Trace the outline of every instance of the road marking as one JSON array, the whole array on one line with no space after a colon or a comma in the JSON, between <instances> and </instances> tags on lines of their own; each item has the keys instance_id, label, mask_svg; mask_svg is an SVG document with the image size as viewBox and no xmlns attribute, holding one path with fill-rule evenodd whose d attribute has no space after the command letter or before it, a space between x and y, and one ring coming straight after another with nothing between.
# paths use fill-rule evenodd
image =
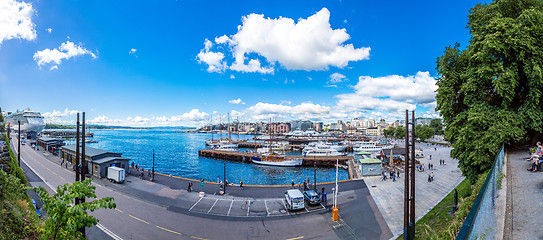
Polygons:
<instances>
[{"instance_id":1,"label":"road marking","mask_svg":"<svg viewBox=\"0 0 543 240\"><path fill-rule=\"evenodd\" d=\"M149 223L132 215L129 214L129 216L135 219L145 223L148 224L149 224Z\"/></svg>"},{"instance_id":2,"label":"road marking","mask_svg":"<svg viewBox=\"0 0 543 240\"><path fill-rule=\"evenodd\" d=\"M195 236L191 236L191 238L202 240L208 240L208 239L196 237Z\"/></svg>"},{"instance_id":3,"label":"road marking","mask_svg":"<svg viewBox=\"0 0 543 240\"><path fill-rule=\"evenodd\" d=\"M250 201L249 199L247 206L247 217L249 215L250 207Z\"/></svg>"},{"instance_id":4,"label":"road marking","mask_svg":"<svg viewBox=\"0 0 543 240\"><path fill-rule=\"evenodd\" d=\"M54 192L57 193L56 188L54 188L33 168L27 163L21 155L21 161L32 171ZM103 231L108 235L114 239L117 240L123 240L122 238L117 235L107 228L102 225L103 224L98 223L96 226ZM36 161L35 162L43 166L40 162ZM12 148L14 152L15 151L16 152L16 150ZM66 179L63 179L67 182L69 182L65 180ZM18 154L20 153L18 152L16 153Z\"/></svg>"},{"instance_id":5,"label":"road marking","mask_svg":"<svg viewBox=\"0 0 543 240\"><path fill-rule=\"evenodd\" d=\"M265 204L267 215L268 217L269 215L269 213L267 204L267 200L265 200Z\"/></svg>"},{"instance_id":6,"label":"road marking","mask_svg":"<svg viewBox=\"0 0 543 240\"><path fill-rule=\"evenodd\" d=\"M207 213L209 213L213 208L219 199L216 199L216 201L214 203L208 211Z\"/></svg>"},{"instance_id":7,"label":"road marking","mask_svg":"<svg viewBox=\"0 0 543 240\"><path fill-rule=\"evenodd\" d=\"M180 233L169 229L158 226L156 226L157 228L173 233L179 235L184 235Z\"/></svg>"},{"instance_id":8,"label":"road marking","mask_svg":"<svg viewBox=\"0 0 543 240\"><path fill-rule=\"evenodd\" d=\"M116 208L114 209L121 213L125 213L123 211Z\"/></svg>"},{"instance_id":9,"label":"road marking","mask_svg":"<svg viewBox=\"0 0 543 240\"><path fill-rule=\"evenodd\" d=\"M230 211L234 201L232 198L232 201L228 211L227 216L229 216Z\"/></svg>"},{"instance_id":10,"label":"road marking","mask_svg":"<svg viewBox=\"0 0 543 240\"><path fill-rule=\"evenodd\" d=\"M190 211L204 198L200 197L202 198L199 198L197 202L194 204L193 205L188 211Z\"/></svg>"},{"instance_id":11,"label":"road marking","mask_svg":"<svg viewBox=\"0 0 543 240\"><path fill-rule=\"evenodd\" d=\"M289 211L284 200L285 199L281 199L284 205L286 211L288 215L290 215Z\"/></svg>"},{"instance_id":12,"label":"road marking","mask_svg":"<svg viewBox=\"0 0 543 240\"><path fill-rule=\"evenodd\" d=\"M287 239L285 240L290 240L303 239L304 237L305 236L302 236L298 237Z\"/></svg>"}]
</instances>

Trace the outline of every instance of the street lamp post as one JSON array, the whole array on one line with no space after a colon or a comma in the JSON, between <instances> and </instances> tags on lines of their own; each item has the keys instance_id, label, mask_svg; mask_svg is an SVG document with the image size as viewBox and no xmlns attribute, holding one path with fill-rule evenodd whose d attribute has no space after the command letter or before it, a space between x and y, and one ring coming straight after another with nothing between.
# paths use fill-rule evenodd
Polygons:
<instances>
[{"instance_id":1,"label":"street lamp post","mask_svg":"<svg viewBox=\"0 0 543 240\"><path fill-rule=\"evenodd\" d=\"M226 189L227 185L226 180L226 160L224 160L223 165L223 187L224 185L223 189L223 193L226 194Z\"/></svg>"},{"instance_id":2,"label":"street lamp post","mask_svg":"<svg viewBox=\"0 0 543 240\"><path fill-rule=\"evenodd\" d=\"M314 191L316 192L317 191L316 184L316 161L314 161Z\"/></svg>"},{"instance_id":3,"label":"street lamp post","mask_svg":"<svg viewBox=\"0 0 543 240\"><path fill-rule=\"evenodd\" d=\"M20 153L21 143L21 130L20 121L18 121L18 153L17 151L18 159L18 163L20 167L20 159L21 151Z\"/></svg>"},{"instance_id":4,"label":"street lamp post","mask_svg":"<svg viewBox=\"0 0 543 240\"><path fill-rule=\"evenodd\" d=\"M153 148L153 160L152 165L153 163L152 168L152 176L151 181L154 181L155 172L154 168L155 162L155 151Z\"/></svg>"}]
</instances>

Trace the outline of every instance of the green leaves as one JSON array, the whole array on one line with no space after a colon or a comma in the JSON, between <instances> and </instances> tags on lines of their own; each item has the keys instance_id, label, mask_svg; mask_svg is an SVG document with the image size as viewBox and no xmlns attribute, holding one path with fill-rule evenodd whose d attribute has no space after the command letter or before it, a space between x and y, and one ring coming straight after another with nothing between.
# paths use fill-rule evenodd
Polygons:
<instances>
[{"instance_id":1,"label":"green leaves","mask_svg":"<svg viewBox=\"0 0 543 240\"><path fill-rule=\"evenodd\" d=\"M57 192L51 197L45 189L41 187L32 189L39 195L44 204L43 207L47 213L48 217L43 227L40 231L42 234L41 239L77 239L81 238L81 233L76 230L85 227L90 227L97 224L98 220L92 216L88 215L88 211L94 211L102 208L111 209L116 207L113 198L109 197L87 201L96 198L95 187L91 185L91 179L87 179L82 182L75 182L71 185L67 184L57 187ZM82 203L77 205L73 205L76 198L86 198L87 202Z\"/></svg>"},{"instance_id":2,"label":"green leaves","mask_svg":"<svg viewBox=\"0 0 543 240\"><path fill-rule=\"evenodd\" d=\"M543 51L543 2L536 0L498 0L486 5L479 4L470 10L468 27L471 34L470 44L462 51L458 45L446 48L443 55L437 59L437 70L440 76L436 98L437 108L441 113L446 129L445 134L454 146L451 156L459 159L461 168L464 174L473 180L479 174L490 168L494 157L502 143L510 143L539 136L543 128Z\"/></svg>"}]
</instances>

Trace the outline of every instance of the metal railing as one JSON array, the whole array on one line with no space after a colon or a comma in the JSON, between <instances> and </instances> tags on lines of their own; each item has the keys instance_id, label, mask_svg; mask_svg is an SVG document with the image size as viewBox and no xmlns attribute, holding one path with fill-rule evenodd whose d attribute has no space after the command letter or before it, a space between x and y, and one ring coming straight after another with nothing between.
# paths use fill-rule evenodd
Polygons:
<instances>
[{"instance_id":1,"label":"metal railing","mask_svg":"<svg viewBox=\"0 0 543 240\"><path fill-rule=\"evenodd\" d=\"M504 159L504 147L503 145L498 153L482 187L478 194L478 195L456 238L457 240L472 239L495 239L496 231L496 221L495 206L497 193L501 186L501 182Z\"/></svg>"}]
</instances>

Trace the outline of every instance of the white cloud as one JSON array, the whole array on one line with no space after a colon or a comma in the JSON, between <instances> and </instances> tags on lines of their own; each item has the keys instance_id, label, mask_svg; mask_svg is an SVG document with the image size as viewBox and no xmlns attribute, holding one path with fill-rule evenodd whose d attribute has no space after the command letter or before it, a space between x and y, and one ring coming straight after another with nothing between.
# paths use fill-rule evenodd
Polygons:
<instances>
[{"instance_id":1,"label":"white cloud","mask_svg":"<svg viewBox=\"0 0 543 240\"><path fill-rule=\"evenodd\" d=\"M345 75L338 73L334 73L330 75L330 81L328 82L333 83L340 83L346 80L347 80Z\"/></svg>"},{"instance_id":2,"label":"white cloud","mask_svg":"<svg viewBox=\"0 0 543 240\"><path fill-rule=\"evenodd\" d=\"M133 48L131 50L130 48L129 54L135 54L137 50L138 49Z\"/></svg>"},{"instance_id":3,"label":"white cloud","mask_svg":"<svg viewBox=\"0 0 543 240\"><path fill-rule=\"evenodd\" d=\"M250 107L245 111L255 120L259 120L266 119L270 117L302 118L305 119L316 118L320 112L325 112L331 109L330 107L324 106L318 104L314 104L310 102L305 102L298 105L292 106L281 104L275 104L259 102L255 105Z\"/></svg>"},{"instance_id":4,"label":"white cloud","mask_svg":"<svg viewBox=\"0 0 543 240\"><path fill-rule=\"evenodd\" d=\"M76 110L70 110L67 108L63 111L52 110L54 111L52 112L46 112L41 115L45 118L55 118L68 116L77 114L80 111Z\"/></svg>"},{"instance_id":5,"label":"white cloud","mask_svg":"<svg viewBox=\"0 0 543 240\"><path fill-rule=\"evenodd\" d=\"M238 99L230 100L229 103L234 104L245 104L239 97Z\"/></svg>"},{"instance_id":6,"label":"white cloud","mask_svg":"<svg viewBox=\"0 0 543 240\"><path fill-rule=\"evenodd\" d=\"M215 38L215 43L230 46L223 49L235 59L229 68L230 70L245 72L273 73L276 62L288 70L325 70L332 66L340 68L346 67L350 61L357 61L369 58L370 47L355 48L352 44L344 44L350 38L345 29L332 29L329 21L331 12L324 8L306 19L300 19L296 22L291 18L280 17L275 19L267 18L260 14L250 14L243 17L237 33L229 37L225 35ZM207 53L218 53L210 51L212 44L207 38L204 43L205 48L201 50L198 58L200 63L205 62L211 69L215 69L222 65L225 54L215 56L215 60L220 56L220 65L217 60L213 61L205 61L203 57ZM261 60L266 60L268 66L263 66ZM251 55L256 54L257 58Z\"/></svg>"},{"instance_id":7,"label":"white cloud","mask_svg":"<svg viewBox=\"0 0 543 240\"><path fill-rule=\"evenodd\" d=\"M2 0L0 3L0 44L5 40L17 38L28 40L34 40L36 37L35 25L31 19L35 12L33 8L31 3L27 3L23 1L19 2L14 0Z\"/></svg>"},{"instance_id":8,"label":"white cloud","mask_svg":"<svg viewBox=\"0 0 543 240\"><path fill-rule=\"evenodd\" d=\"M204 43L204 47L197 56L197 59L199 63L206 63L208 66L207 72L223 72L226 68L226 64L227 63L223 62L224 57L224 54L220 52L216 52L210 51L210 49L213 45L213 43L207 39L206 39Z\"/></svg>"},{"instance_id":9,"label":"white cloud","mask_svg":"<svg viewBox=\"0 0 543 240\"><path fill-rule=\"evenodd\" d=\"M77 45L69 41L64 42L66 43L62 43L60 47L55 49L45 49L41 51L37 51L33 57L34 59L40 67L43 65L52 63L56 65L59 65L63 59L70 59L70 58L82 55L91 55L94 59L98 57L92 52L88 50L81 46L81 44Z\"/></svg>"},{"instance_id":10,"label":"white cloud","mask_svg":"<svg viewBox=\"0 0 543 240\"><path fill-rule=\"evenodd\" d=\"M235 79L235 76L231 74L230 77L230 79Z\"/></svg>"},{"instance_id":11,"label":"white cloud","mask_svg":"<svg viewBox=\"0 0 543 240\"><path fill-rule=\"evenodd\" d=\"M57 65L53 65L55 66L50 67L50 70L58 70L58 66Z\"/></svg>"},{"instance_id":12,"label":"white cloud","mask_svg":"<svg viewBox=\"0 0 543 240\"><path fill-rule=\"evenodd\" d=\"M52 33L52 29L51 28L47 28L46 30L48 33Z\"/></svg>"},{"instance_id":13,"label":"white cloud","mask_svg":"<svg viewBox=\"0 0 543 240\"><path fill-rule=\"evenodd\" d=\"M338 88L338 86L334 84L329 84L331 85L326 85L323 87L337 88Z\"/></svg>"},{"instance_id":14,"label":"white cloud","mask_svg":"<svg viewBox=\"0 0 543 240\"><path fill-rule=\"evenodd\" d=\"M417 72L416 76L410 76L406 77L395 75L373 78L375 77L361 76L358 83L354 87L355 93L341 94L336 96L338 99L336 108L341 111L345 112L359 110L373 110L391 112L395 112L402 111L406 109L415 111L416 105L429 104L435 101L435 91L437 87L435 78L431 77L428 72Z\"/></svg>"}]
</instances>

